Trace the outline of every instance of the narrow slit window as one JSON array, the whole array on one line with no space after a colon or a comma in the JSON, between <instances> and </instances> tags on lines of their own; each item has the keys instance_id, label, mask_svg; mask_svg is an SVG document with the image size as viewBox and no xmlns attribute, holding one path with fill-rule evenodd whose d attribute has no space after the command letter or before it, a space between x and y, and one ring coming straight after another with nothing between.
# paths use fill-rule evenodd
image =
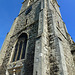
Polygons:
<instances>
[{"instance_id":1,"label":"narrow slit window","mask_svg":"<svg viewBox=\"0 0 75 75\"><path fill-rule=\"evenodd\" d=\"M57 23L57 25L60 29L60 24L58 20Z\"/></svg>"},{"instance_id":2,"label":"narrow slit window","mask_svg":"<svg viewBox=\"0 0 75 75\"><path fill-rule=\"evenodd\" d=\"M32 11L32 6L31 6L25 11L25 15L28 15L26 14L30 13L31 9Z\"/></svg>"}]
</instances>

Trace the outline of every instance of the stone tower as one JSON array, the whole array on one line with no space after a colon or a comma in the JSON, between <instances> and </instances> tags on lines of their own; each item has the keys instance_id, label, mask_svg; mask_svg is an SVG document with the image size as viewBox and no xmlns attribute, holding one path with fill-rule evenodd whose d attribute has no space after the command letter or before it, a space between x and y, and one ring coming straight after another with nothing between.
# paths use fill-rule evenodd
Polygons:
<instances>
[{"instance_id":1,"label":"stone tower","mask_svg":"<svg viewBox=\"0 0 75 75\"><path fill-rule=\"evenodd\" d=\"M21 10L17 18L15 19L10 31L7 35L1 50L0 53L0 75L75 75L75 56L75 45L73 41L67 31L65 24L62 19L59 9L59 6L56 0L24 0Z\"/></svg>"}]
</instances>

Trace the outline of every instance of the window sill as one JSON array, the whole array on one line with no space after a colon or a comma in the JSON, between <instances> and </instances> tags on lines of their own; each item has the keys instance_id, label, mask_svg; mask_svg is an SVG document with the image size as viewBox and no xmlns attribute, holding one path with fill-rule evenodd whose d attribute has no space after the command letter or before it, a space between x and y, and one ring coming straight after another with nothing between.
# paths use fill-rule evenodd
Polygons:
<instances>
[{"instance_id":1,"label":"window sill","mask_svg":"<svg viewBox=\"0 0 75 75\"><path fill-rule=\"evenodd\" d=\"M8 69L13 69L23 67L25 60L26 59L22 59L14 62L11 62L11 63L7 65L7 69L10 70Z\"/></svg>"}]
</instances>

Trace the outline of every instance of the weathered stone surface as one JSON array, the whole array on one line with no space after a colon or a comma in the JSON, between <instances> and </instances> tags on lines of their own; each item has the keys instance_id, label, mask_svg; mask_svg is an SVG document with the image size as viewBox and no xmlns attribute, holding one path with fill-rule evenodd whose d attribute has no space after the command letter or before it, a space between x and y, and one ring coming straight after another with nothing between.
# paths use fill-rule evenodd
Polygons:
<instances>
[{"instance_id":1,"label":"weathered stone surface","mask_svg":"<svg viewBox=\"0 0 75 75\"><path fill-rule=\"evenodd\" d=\"M75 75L75 45L69 34L68 35L66 27L63 21L59 10L59 6L56 0L24 0L21 10L17 18L15 19L13 24L9 33L8 33L1 50L0 53L0 75L7 75L12 74L16 72L21 72L18 74L25 75ZM26 52L25 59L17 60L19 61L12 62L13 55L14 55L15 46L18 39L18 38L22 33L26 33L28 38L27 37L27 41Z\"/></svg>"}]
</instances>

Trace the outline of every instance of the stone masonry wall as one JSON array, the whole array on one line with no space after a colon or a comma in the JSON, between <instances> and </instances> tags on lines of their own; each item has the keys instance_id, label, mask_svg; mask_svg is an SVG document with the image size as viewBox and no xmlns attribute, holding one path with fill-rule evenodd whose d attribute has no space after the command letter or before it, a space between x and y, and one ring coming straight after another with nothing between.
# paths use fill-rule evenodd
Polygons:
<instances>
[{"instance_id":1,"label":"stone masonry wall","mask_svg":"<svg viewBox=\"0 0 75 75\"><path fill-rule=\"evenodd\" d=\"M63 23L64 25L62 18L60 14L61 13L57 11L59 10L55 9L58 8L58 5L56 6L52 4L54 3L50 2L49 5L50 3L49 7L51 11L52 15L51 16L49 9L48 11L49 15L48 13L49 16L48 19L48 23L49 27L48 28L50 34L49 38L50 37L51 52L49 53L51 54L50 59L52 61L51 64L53 65L50 66L51 70L50 69L51 73L50 71L51 75L57 74L56 75L60 74L61 75L74 75L75 74L74 71L75 70L74 65L73 58L71 53L69 41L66 34L66 28L65 30ZM55 28L52 27L53 25L54 27Z\"/></svg>"},{"instance_id":2,"label":"stone masonry wall","mask_svg":"<svg viewBox=\"0 0 75 75\"><path fill-rule=\"evenodd\" d=\"M65 66L63 66L63 70L65 73L65 75L74 75L75 74L74 71L75 71L73 58L71 52L71 50L68 38L67 39L66 28L65 30L64 25L61 15L59 13L51 3L50 7L51 5L50 9L51 8L53 15L54 25L55 29L55 33L58 38L61 42L63 52L63 56L61 57L61 61L63 58L62 57L64 56L64 59L61 64L63 64L61 65L65 64ZM58 7L58 6L57 5L57 7ZM60 46L60 43L59 44ZM60 51L61 51L61 50L60 49ZM63 63L63 61L64 61L64 62Z\"/></svg>"},{"instance_id":3,"label":"stone masonry wall","mask_svg":"<svg viewBox=\"0 0 75 75\"><path fill-rule=\"evenodd\" d=\"M35 48L35 39L37 36L38 30L37 32L38 28L38 23L40 8L40 0L35 2L34 5L32 3L32 8L31 12L27 15L25 17L25 11L28 9L25 7L25 4L29 3L27 2L28 0L25 2L24 2L22 7L21 10L22 13L19 14L18 18L15 19L15 22L17 19L17 23L16 21L15 25L15 27L13 23L14 28L14 32L13 30L13 26L10 31L11 31L12 35L10 38L10 39L6 52L5 56L3 60L3 62L0 68L0 75L5 75L7 67L7 65L9 61L11 54L14 44L20 34L21 35L23 33L27 33L28 35L28 42L27 55L26 59L27 58L25 61L25 72L26 70L25 74L28 75L32 75L33 73L33 68L34 58L34 54L35 50L34 52ZM23 10L24 12L22 12Z\"/></svg>"}]
</instances>

